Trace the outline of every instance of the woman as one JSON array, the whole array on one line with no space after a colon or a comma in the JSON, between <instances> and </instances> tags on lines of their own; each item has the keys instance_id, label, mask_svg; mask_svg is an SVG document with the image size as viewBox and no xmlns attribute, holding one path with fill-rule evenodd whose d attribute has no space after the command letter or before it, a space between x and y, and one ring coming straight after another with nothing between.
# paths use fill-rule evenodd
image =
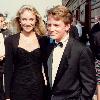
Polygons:
<instances>
[{"instance_id":1,"label":"woman","mask_svg":"<svg viewBox=\"0 0 100 100\"><path fill-rule=\"evenodd\" d=\"M14 20L17 26L17 28L18 34L13 35L9 37L5 40L5 79L5 90L6 100L44 100L44 80L42 72L42 62L41 51L42 45L41 40L42 35L44 35L45 31L45 26L39 14L36 9L31 7L32 6L23 5L18 12L16 17L15 20Z\"/></svg>"}]
</instances>

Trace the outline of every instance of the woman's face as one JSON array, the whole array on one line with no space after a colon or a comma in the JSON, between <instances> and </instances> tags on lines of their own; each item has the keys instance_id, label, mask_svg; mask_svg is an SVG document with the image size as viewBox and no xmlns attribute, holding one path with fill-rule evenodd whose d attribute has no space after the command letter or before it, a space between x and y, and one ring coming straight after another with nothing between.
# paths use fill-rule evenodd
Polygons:
<instances>
[{"instance_id":1,"label":"woman's face","mask_svg":"<svg viewBox=\"0 0 100 100\"><path fill-rule=\"evenodd\" d=\"M35 26L36 20L36 15L34 15L34 13L32 11L26 10L20 15L20 23L22 28L24 32L28 33L32 32Z\"/></svg>"}]
</instances>

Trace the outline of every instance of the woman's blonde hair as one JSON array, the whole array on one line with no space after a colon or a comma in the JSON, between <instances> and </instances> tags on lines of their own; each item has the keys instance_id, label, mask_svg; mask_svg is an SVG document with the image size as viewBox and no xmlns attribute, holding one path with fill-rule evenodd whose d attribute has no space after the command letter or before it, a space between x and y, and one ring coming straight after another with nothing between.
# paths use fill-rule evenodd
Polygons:
<instances>
[{"instance_id":1,"label":"woman's blonde hair","mask_svg":"<svg viewBox=\"0 0 100 100\"><path fill-rule=\"evenodd\" d=\"M46 32L45 24L42 19L42 18L38 12L35 8L29 5L23 5L18 11L14 20L13 19L13 23L17 29L17 32L21 32L22 30L20 23L20 15L26 10L32 11L35 15L36 17L36 21L35 25L34 30L36 33L36 34L40 35L44 35Z\"/></svg>"}]
</instances>

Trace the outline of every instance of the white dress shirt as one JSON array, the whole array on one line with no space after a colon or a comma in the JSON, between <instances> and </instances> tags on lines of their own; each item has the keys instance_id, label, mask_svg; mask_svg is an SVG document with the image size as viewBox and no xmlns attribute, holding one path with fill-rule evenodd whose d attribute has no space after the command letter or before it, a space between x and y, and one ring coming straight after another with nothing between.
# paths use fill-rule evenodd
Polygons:
<instances>
[{"instance_id":1,"label":"white dress shirt","mask_svg":"<svg viewBox=\"0 0 100 100\"><path fill-rule=\"evenodd\" d=\"M4 42L4 38L2 33L0 33L0 60L4 60L3 59L5 55L5 47Z\"/></svg>"},{"instance_id":2,"label":"white dress shirt","mask_svg":"<svg viewBox=\"0 0 100 100\"><path fill-rule=\"evenodd\" d=\"M60 42L64 43L63 44L63 47L60 47L58 44L58 46L54 48L53 55L52 69L52 86L53 86L56 75L60 62L64 51L67 43L68 42L69 34L65 36Z\"/></svg>"}]
</instances>

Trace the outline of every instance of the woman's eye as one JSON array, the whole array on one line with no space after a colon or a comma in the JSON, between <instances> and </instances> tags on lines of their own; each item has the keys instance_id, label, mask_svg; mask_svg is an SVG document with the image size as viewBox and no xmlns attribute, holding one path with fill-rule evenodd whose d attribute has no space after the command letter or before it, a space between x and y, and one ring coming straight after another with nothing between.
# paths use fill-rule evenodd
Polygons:
<instances>
[{"instance_id":1,"label":"woman's eye","mask_svg":"<svg viewBox=\"0 0 100 100\"><path fill-rule=\"evenodd\" d=\"M24 21L27 19L23 18L21 19Z\"/></svg>"},{"instance_id":2,"label":"woman's eye","mask_svg":"<svg viewBox=\"0 0 100 100\"><path fill-rule=\"evenodd\" d=\"M35 19L32 18L29 20L33 21Z\"/></svg>"}]
</instances>

